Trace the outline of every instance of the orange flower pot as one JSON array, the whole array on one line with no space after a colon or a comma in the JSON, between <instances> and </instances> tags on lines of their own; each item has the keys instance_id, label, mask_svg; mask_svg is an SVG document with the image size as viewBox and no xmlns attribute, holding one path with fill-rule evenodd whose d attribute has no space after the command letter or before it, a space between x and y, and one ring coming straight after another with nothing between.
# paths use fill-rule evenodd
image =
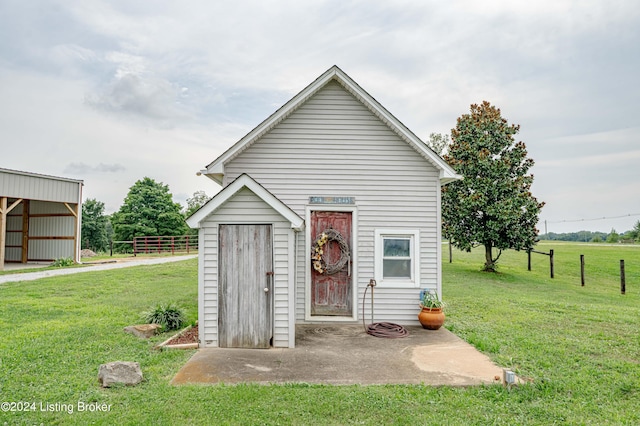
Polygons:
<instances>
[{"instance_id":1,"label":"orange flower pot","mask_svg":"<svg viewBox=\"0 0 640 426\"><path fill-rule=\"evenodd\" d=\"M418 318L421 324L424 329L434 330L438 330L444 323L445 319L445 315L441 308L422 308L421 312L418 314Z\"/></svg>"}]
</instances>

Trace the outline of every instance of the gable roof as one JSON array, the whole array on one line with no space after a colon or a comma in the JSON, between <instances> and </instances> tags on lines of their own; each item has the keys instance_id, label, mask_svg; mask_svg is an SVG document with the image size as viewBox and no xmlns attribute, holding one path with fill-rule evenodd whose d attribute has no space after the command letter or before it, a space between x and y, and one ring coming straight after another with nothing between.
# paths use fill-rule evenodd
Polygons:
<instances>
[{"instance_id":1,"label":"gable roof","mask_svg":"<svg viewBox=\"0 0 640 426\"><path fill-rule=\"evenodd\" d=\"M271 207L283 217L291 223L291 228L295 230L301 230L305 221L286 205L247 174L242 174L230 184L224 188L219 192L210 200L186 220L187 224L192 228L200 228L201 222L223 205L227 201L233 197L244 188L247 188Z\"/></svg>"},{"instance_id":2,"label":"gable roof","mask_svg":"<svg viewBox=\"0 0 640 426\"><path fill-rule=\"evenodd\" d=\"M461 178L447 163L420 139L337 66L335 64L314 81L237 142L200 172L222 185L225 165L265 134L275 127L331 81L336 81L364 105L402 139L410 145L440 171L440 180L442 185Z\"/></svg>"}]
</instances>

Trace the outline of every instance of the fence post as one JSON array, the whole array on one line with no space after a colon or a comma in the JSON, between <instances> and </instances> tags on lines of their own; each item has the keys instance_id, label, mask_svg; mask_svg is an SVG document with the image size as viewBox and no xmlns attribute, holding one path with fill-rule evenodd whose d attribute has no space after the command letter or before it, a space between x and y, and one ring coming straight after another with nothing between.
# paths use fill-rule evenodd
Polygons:
<instances>
[{"instance_id":1,"label":"fence post","mask_svg":"<svg viewBox=\"0 0 640 426\"><path fill-rule=\"evenodd\" d=\"M134 236L133 239L133 250L134 258L137 254L137 237Z\"/></svg>"},{"instance_id":2,"label":"fence post","mask_svg":"<svg viewBox=\"0 0 640 426\"><path fill-rule=\"evenodd\" d=\"M550 259L550 278L554 279L554 250L552 249L551 248L549 253Z\"/></svg>"},{"instance_id":3,"label":"fence post","mask_svg":"<svg viewBox=\"0 0 640 426\"><path fill-rule=\"evenodd\" d=\"M621 294L625 295L626 291L626 286L625 269L624 260L620 260L620 268L621 288Z\"/></svg>"},{"instance_id":4,"label":"fence post","mask_svg":"<svg viewBox=\"0 0 640 426\"><path fill-rule=\"evenodd\" d=\"M174 254L174 236L172 236L171 239L171 252L173 256Z\"/></svg>"},{"instance_id":5,"label":"fence post","mask_svg":"<svg viewBox=\"0 0 640 426\"><path fill-rule=\"evenodd\" d=\"M186 238L186 251L188 255L189 253L189 235L187 235Z\"/></svg>"},{"instance_id":6,"label":"fence post","mask_svg":"<svg viewBox=\"0 0 640 426\"><path fill-rule=\"evenodd\" d=\"M585 264L584 259L584 255L581 254L580 257L580 261L581 279L581 286L584 287L585 285L585 272L584 268Z\"/></svg>"},{"instance_id":7,"label":"fence post","mask_svg":"<svg viewBox=\"0 0 640 426\"><path fill-rule=\"evenodd\" d=\"M527 250L528 258L528 271L531 271L531 249L529 249Z\"/></svg>"},{"instance_id":8,"label":"fence post","mask_svg":"<svg viewBox=\"0 0 640 426\"><path fill-rule=\"evenodd\" d=\"M449 263L452 263L452 243L450 238L449 241Z\"/></svg>"}]
</instances>

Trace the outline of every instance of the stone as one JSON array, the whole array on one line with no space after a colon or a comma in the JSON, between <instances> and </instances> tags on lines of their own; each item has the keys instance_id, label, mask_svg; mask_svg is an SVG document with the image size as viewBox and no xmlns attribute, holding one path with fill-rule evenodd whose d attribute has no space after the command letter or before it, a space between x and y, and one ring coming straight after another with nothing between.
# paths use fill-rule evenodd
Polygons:
<instances>
[{"instance_id":1,"label":"stone","mask_svg":"<svg viewBox=\"0 0 640 426\"><path fill-rule=\"evenodd\" d=\"M161 327L161 325L157 324L142 324L140 325L134 325L125 327L124 330L126 332L134 335L138 337L147 339L151 337L156 334Z\"/></svg>"},{"instance_id":2,"label":"stone","mask_svg":"<svg viewBox=\"0 0 640 426\"><path fill-rule=\"evenodd\" d=\"M100 365L98 376L98 380L103 388L110 387L115 384L122 384L132 386L139 384L144 379L138 362L120 361L116 361Z\"/></svg>"}]
</instances>

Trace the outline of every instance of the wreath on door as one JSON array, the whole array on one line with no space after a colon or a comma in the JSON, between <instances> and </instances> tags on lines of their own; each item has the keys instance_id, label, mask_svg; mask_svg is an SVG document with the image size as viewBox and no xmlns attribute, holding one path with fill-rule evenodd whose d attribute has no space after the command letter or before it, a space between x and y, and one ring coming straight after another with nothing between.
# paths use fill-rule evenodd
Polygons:
<instances>
[{"instance_id":1,"label":"wreath on door","mask_svg":"<svg viewBox=\"0 0 640 426\"><path fill-rule=\"evenodd\" d=\"M350 253L348 243L340 233L331 228L324 231L315 239L311 252L311 258L313 267L318 273L330 275L339 272L350 261ZM336 261L332 263L328 263L323 259L324 250L324 246L331 241L335 241L339 246L340 250L340 258Z\"/></svg>"}]
</instances>

